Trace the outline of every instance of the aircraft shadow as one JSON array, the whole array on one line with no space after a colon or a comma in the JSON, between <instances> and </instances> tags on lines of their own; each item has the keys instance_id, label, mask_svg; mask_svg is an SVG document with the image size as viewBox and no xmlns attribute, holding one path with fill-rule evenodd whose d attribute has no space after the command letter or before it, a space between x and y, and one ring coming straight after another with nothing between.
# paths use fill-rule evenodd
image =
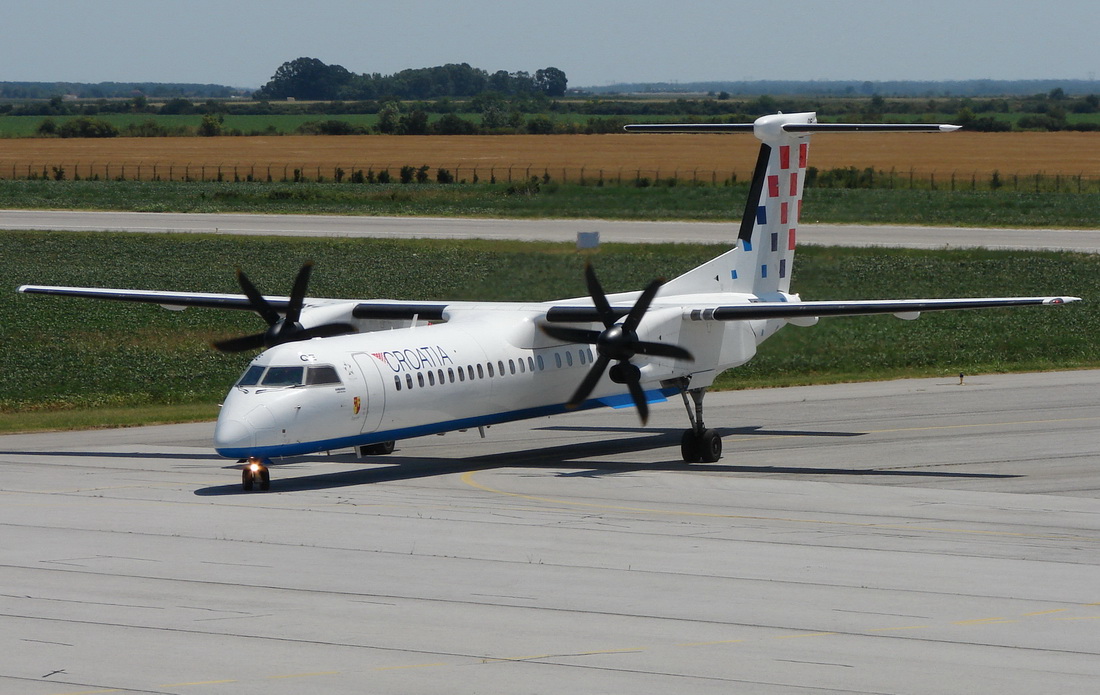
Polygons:
<instances>
[{"instance_id":1,"label":"aircraft shadow","mask_svg":"<svg viewBox=\"0 0 1100 695\"><path fill-rule=\"evenodd\" d=\"M553 469L570 468L576 470L557 474L561 476L589 477L643 471L705 472L830 476L971 479L1000 479L1022 477L1018 475L900 470L734 465L718 463L686 463L678 459L680 430L662 432L646 429L646 435L605 441L573 443L552 447L515 451L457 459L444 459L394 455L358 459L351 455L323 457L326 462L366 465L373 463L382 465L289 478L272 477L271 492L287 492L328 489L409 480L475 471L503 468ZM629 461L587 461L594 456L611 456L651 450L665 446L677 459L644 463ZM194 494L200 496L216 496L245 494L238 483L197 489ZM320 460L315 457L298 457L284 461L289 464Z\"/></svg>"},{"instance_id":2,"label":"aircraft shadow","mask_svg":"<svg viewBox=\"0 0 1100 695\"><path fill-rule=\"evenodd\" d=\"M746 426L742 427L719 427L713 428L724 436L741 436L750 435L773 436L853 437L866 436L866 432L847 432L827 431L766 429L761 426ZM613 432L630 433L659 432L667 434L681 434L685 428L624 427L610 426L547 426L534 429L545 431L594 432Z\"/></svg>"},{"instance_id":3,"label":"aircraft shadow","mask_svg":"<svg viewBox=\"0 0 1100 695\"><path fill-rule=\"evenodd\" d=\"M76 451L46 450L44 451L0 451L0 456L42 456L75 457L106 458L133 459L182 460L208 460L214 457L213 453L199 454L169 453L157 452L117 452L95 451Z\"/></svg>"}]
</instances>

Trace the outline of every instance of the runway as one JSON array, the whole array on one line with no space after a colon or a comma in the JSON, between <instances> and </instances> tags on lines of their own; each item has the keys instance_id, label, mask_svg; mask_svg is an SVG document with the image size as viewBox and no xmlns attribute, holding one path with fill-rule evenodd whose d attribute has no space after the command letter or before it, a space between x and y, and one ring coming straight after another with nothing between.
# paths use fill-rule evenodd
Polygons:
<instances>
[{"instance_id":1,"label":"runway","mask_svg":"<svg viewBox=\"0 0 1100 695\"><path fill-rule=\"evenodd\" d=\"M0 437L0 692L46 695L85 693L777 693L844 692L869 693L1092 692L1100 669L1100 371L938 379L708 394L706 421L724 431L725 455L717 464L682 465L676 444L687 419L678 401L656 407L645 430L630 411L603 410L491 427L483 441L474 431L400 442L394 455L360 460L344 455L301 457L274 469L271 493L240 493L238 470L212 455L209 424Z\"/></svg>"},{"instance_id":2,"label":"runway","mask_svg":"<svg viewBox=\"0 0 1100 695\"><path fill-rule=\"evenodd\" d=\"M200 233L340 237L481 239L576 242L578 232L599 232L601 243L730 243L737 233L735 223L665 222L589 220L514 220L459 218L376 217L331 215L272 215L0 210L0 229L19 230L115 231L161 233ZM814 245L906 247L911 248L983 248L1015 250L1066 250L1100 254L1100 230L956 228L905 226L822 225L804 224L799 227L798 243Z\"/></svg>"}]
</instances>

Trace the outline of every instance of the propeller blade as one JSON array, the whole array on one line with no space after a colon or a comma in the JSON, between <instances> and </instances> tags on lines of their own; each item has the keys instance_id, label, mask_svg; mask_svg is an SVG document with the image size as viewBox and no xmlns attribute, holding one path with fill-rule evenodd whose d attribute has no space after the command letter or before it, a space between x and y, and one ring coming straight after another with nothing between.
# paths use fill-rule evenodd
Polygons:
<instances>
[{"instance_id":1,"label":"propeller blade","mask_svg":"<svg viewBox=\"0 0 1100 695\"><path fill-rule=\"evenodd\" d=\"M606 328L610 328L615 322L615 318L612 314L611 308L604 291L596 275L591 263L587 263L585 269L586 286L596 309L601 316L601 319Z\"/></svg>"},{"instance_id":2,"label":"propeller blade","mask_svg":"<svg viewBox=\"0 0 1100 695\"><path fill-rule=\"evenodd\" d=\"M572 409L577 407L586 400L602 376L611 359L603 355L599 355L596 361L574 393L566 405L567 408Z\"/></svg>"},{"instance_id":3,"label":"propeller blade","mask_svg":"<svg viewBox=\"0 0 1100 695\"><path fill-rule=\"evenodd\" d=\"M294 340L305 340L318 337L330 337L358 332L355 326L347 323L330 323L308 328L295 332L294 336Z\"/></svg>"},{"instance_id":4,"label":"propeller blade","mask_svg":"<svg viewBox=\"0 0 1100 695\"><path fill-rule=\"evenodd\" d=\"M633 379L626 382L635 405L639 413L643 426L647 423L649 410L647 401L639 380Z\"/></svg>"},{"instance_id":5,"label":"propeller blade","mask_svg":"<svg viewBox=\"0 0 1100 695\"><path fill-rule=\"evenodd\" d=\"M263 297L262 295L239 267L236 272L239 285L250 301L253 308L265 321L269 326L273 326L280 320L280 316Z\"/></svg>"},{"instance_id":6,"label":"propeller blade","mask_svg":"<svg viewBox=\"0 0 1100 695\"><path fill-rule=\"evenodd\" d=\"M635 331L655 296L663 281L659 279L655 279L648 284L622 324L623 330L629 332Z\"/></svg>"},{"instance_id":7,"label":"propeller blade","mask_svg":"<svg viewBox=\"0 0 1100 695\"><path fill-rule=\"evenodd\" d=\"M251 335L217 341L213 342L213 347L220 351L230 353L242 352L264 347L266 342L266 333L260 333Z\"/></svg>"},{"instance_id":8,"label":"propeller blade","mask_svg":"<svg viewBox=\"0 0 1100 695\"><path fill-rule=\"evenodd\" d=\"M688 361L694 361L693 355L685 349L677 345L645 341L638 341L631 346L636 353L651 356L662 357L666 357Z\"/></svg>"},{"instance_id":9,"label":"propeller blade","mask_svg":"<svg viewBox=\"0 0 1100 695\"><path fill-rule=\"evenodd\" d=\"M299 321L305 298L313 265L313 261L306 261L301 267L293 285L286 315L286 323L293 324Z\"/></svg>"},{"instance_id":10,"label":"propeller blade","mask_svg":"<svg viewBox=\"0 0 1100 695\"><path fill-rule=\"evenodd\" d=\"M546 335L566 343L595 344L601 332L591 330L571 328L553 325L541 325L540 328Z\"/></svg>"}]
</instances>

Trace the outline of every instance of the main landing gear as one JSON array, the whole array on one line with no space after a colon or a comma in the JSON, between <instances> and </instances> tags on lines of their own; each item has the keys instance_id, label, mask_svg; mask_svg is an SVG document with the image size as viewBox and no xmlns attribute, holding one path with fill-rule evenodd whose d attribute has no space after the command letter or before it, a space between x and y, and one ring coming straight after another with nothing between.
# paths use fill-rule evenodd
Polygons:
<instances>
[{"instance_id":1,"label":"main landing gear","mask_svg":"<svg viewBox=\"0 0 1100 695\"><path fill-rule=\"evenodd\" d=\"M242 470L242 486L244 491L252 491L257 484L260 490L266 491L270 489L270 474L267 466L265 460L258 457L251 457L240 461L244 464Z\"/></svg>"},{"instance_id":2,"label":"main landing gear","mask_svg":"<svg viewBox=\"0 0 1100 695\"><path fill-rule=\"evenodd\" d=\"M681 442L681 451L683 460L688 463L712 463L721 459L722 447L721 437L716 430L706 428L703 422L702 404L706 388L689 389L685 387L681 392L692 428L684 432ZM689 395L693 403L689 402Z\"/></svg>"}]
</instances>

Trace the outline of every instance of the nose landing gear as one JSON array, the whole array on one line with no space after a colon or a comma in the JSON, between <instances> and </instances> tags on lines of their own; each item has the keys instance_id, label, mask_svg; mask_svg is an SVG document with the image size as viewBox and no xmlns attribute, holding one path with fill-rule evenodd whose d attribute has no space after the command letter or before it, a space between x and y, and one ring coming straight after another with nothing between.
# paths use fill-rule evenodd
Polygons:
<instances>
[{"instance_id":1,"label":"nose landing gear","mask_svg":"<svg viewBox=\"0 0 1100 695\"><path fill-rule=\"evenodd\" d=\"M270 473L264 459L257 457L251 457L242 461L244 465L242 469L242 487L244 491L252 491L255 485L259 485L260 490L265 491L270 489Z\"/></svg>"}]
</instances>

